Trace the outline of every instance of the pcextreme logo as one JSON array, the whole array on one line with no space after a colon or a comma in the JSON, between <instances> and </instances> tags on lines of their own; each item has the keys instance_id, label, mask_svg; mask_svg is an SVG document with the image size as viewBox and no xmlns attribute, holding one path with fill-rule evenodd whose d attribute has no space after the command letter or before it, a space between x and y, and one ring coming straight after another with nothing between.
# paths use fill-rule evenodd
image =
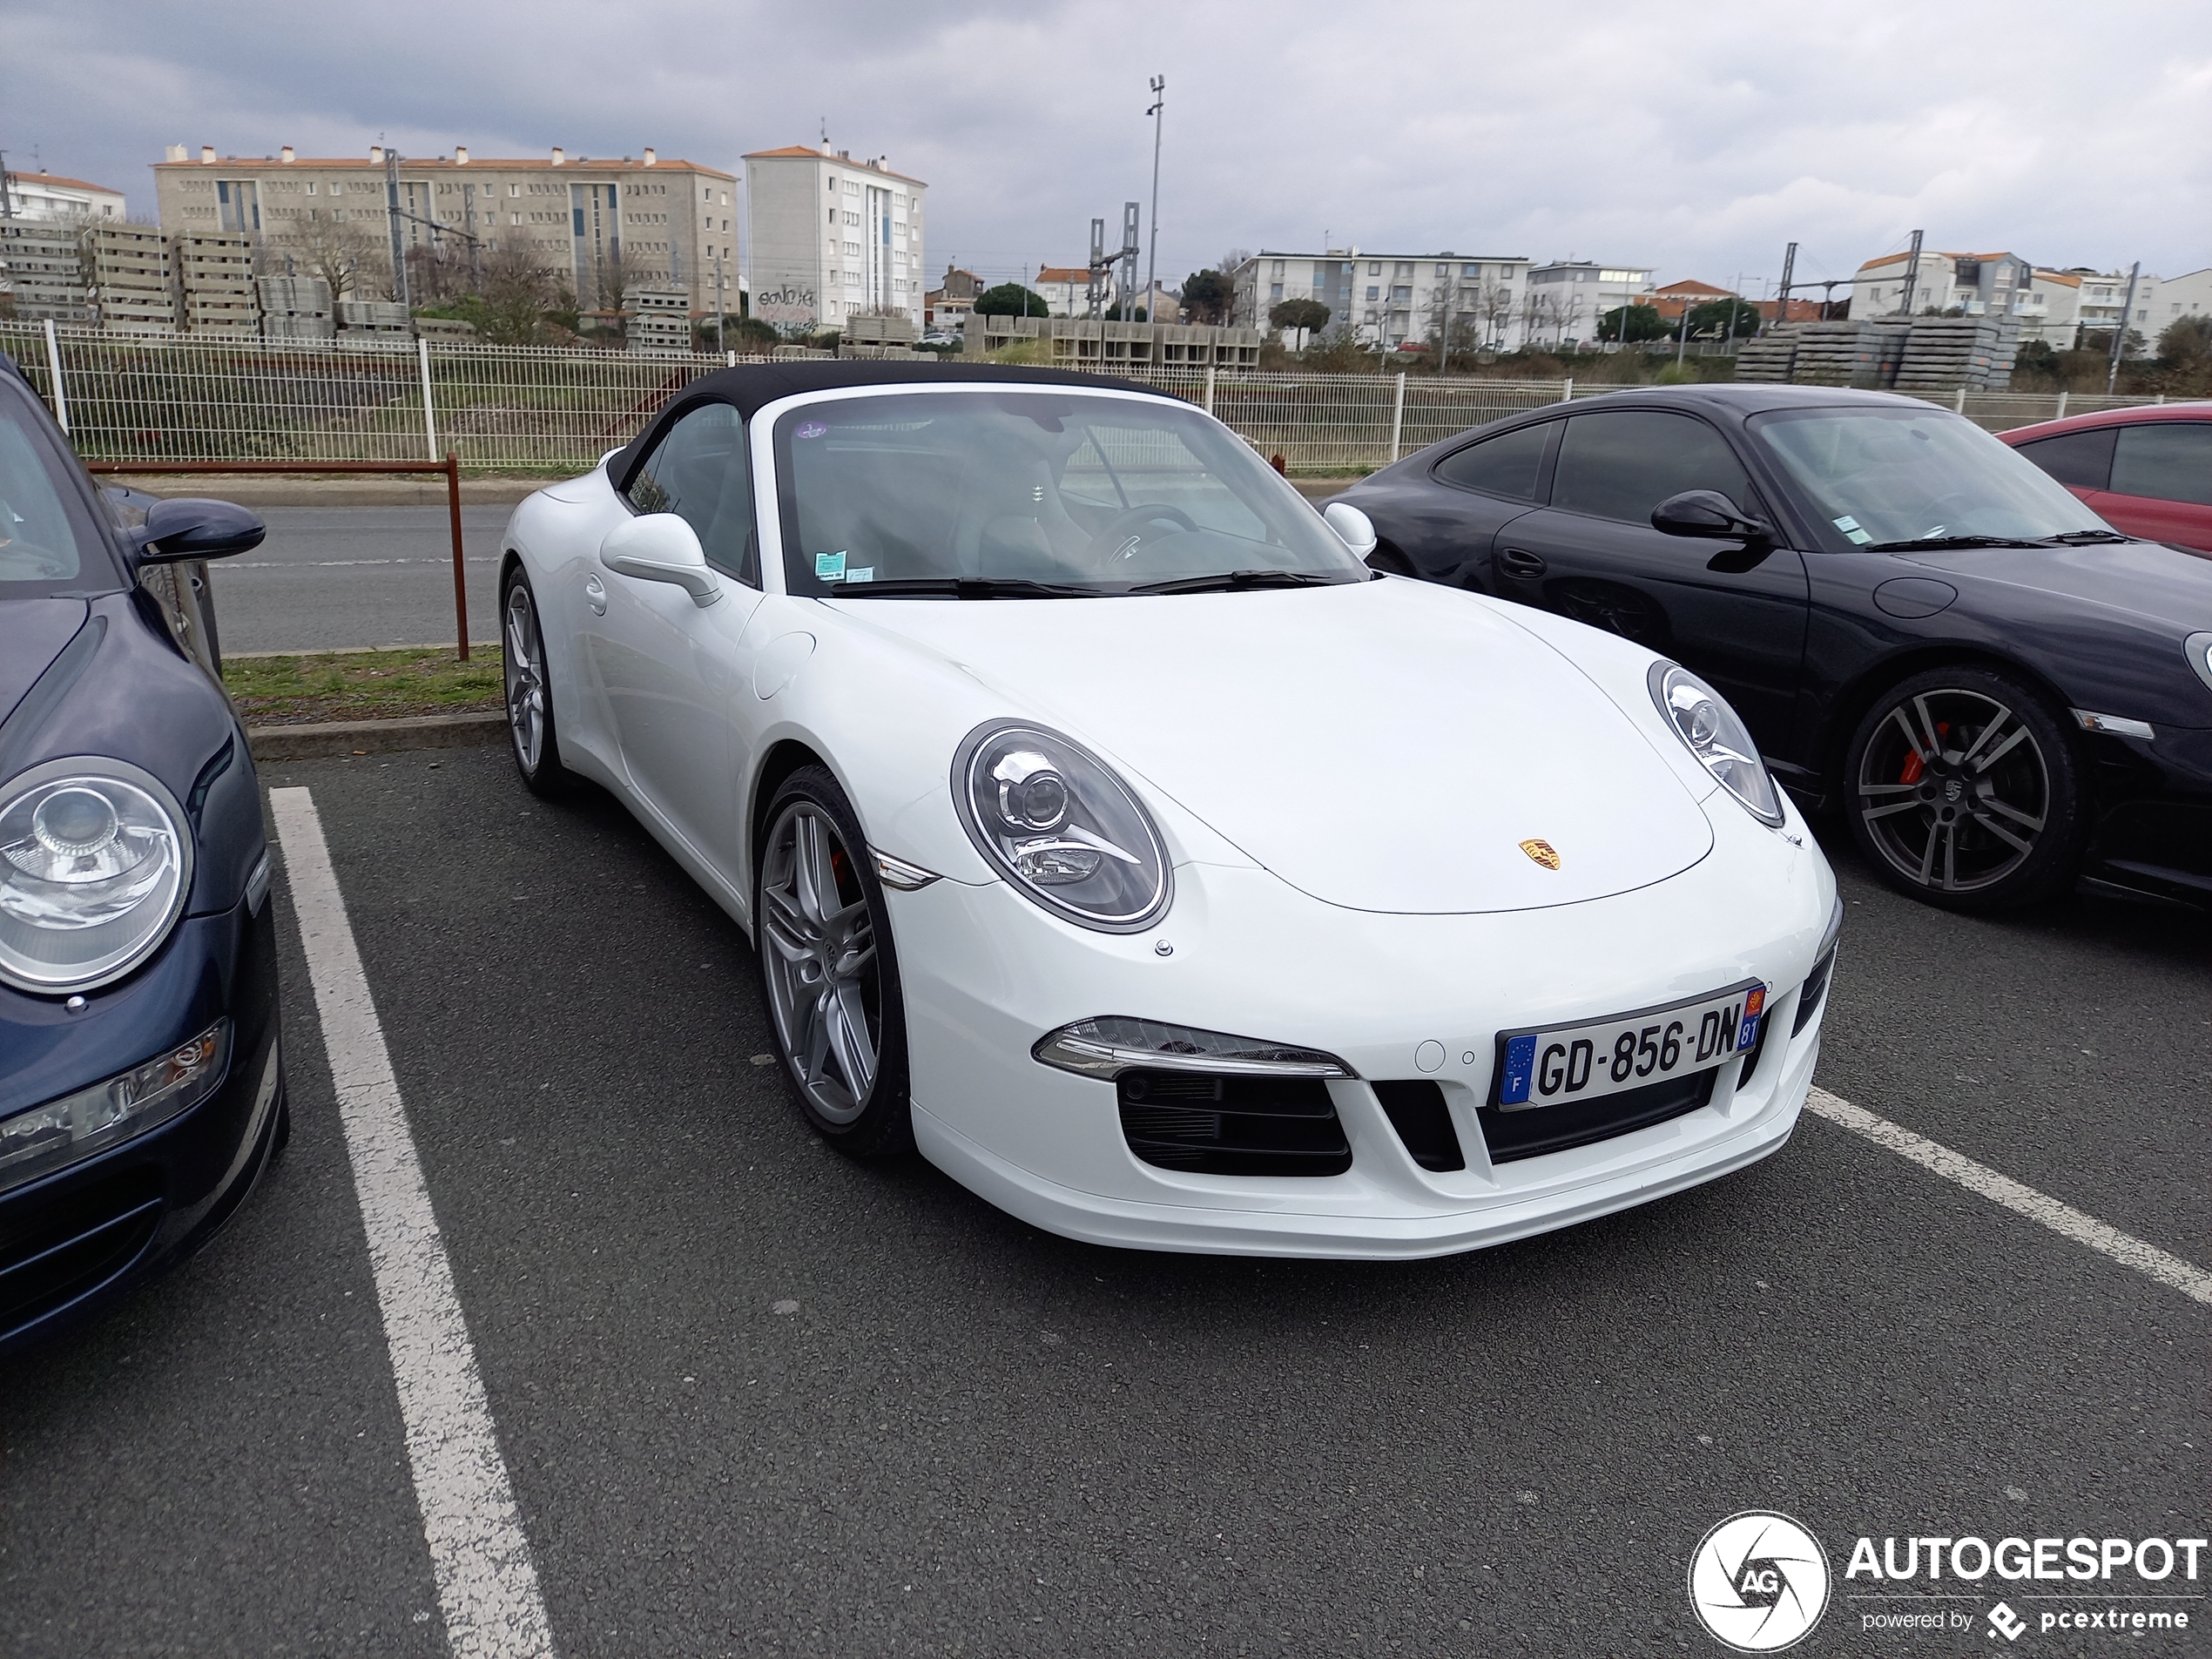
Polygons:
<instances>
[{"instance_id":1,"label":"pcextreme logo","mask_svg":"<svg viewBox=\"0 0 2212 1659\"><path fill-rule=\"evenodd\" d=\"M1826 1553L1807 1528L1788 1516L1764 1511L1748 1511L1729 1517L1708 1532L1693 1554L1689 1571L1689 1592L1692 1608L1705 1629L1719 1642L1742 1653L1770 1653L1790 1647L1809 1633L1820 1618L1829 1601L1831 1575Z\"/></svg>"}]
</instances>

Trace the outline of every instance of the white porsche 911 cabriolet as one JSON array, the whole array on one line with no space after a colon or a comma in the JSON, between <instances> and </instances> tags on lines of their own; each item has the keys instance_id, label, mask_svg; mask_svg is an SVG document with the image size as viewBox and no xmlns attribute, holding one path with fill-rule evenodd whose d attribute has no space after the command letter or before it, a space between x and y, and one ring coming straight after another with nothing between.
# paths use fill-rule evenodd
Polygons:
<instances>
[{"instance_id":1,"label":"white porsche 911 cabriolet","mask_svg":"<svg viewBox=\"0 0 2212 1659\"><path fill-rule=\"evenodd\" d=\"M1643 1202L1748 1164L1784 1144L1806 1098L1841 913L1831 871L1725 701L1691 674L1624 640L1542 613L1367 570L1372 532L1349 507L1320 516L1230 430L1184 401L1123 383L1039 370L820 362L733 368L695 381L592 474L538 491L513 515L502 571L508 702L520 773L541 794L584 776L609 788L753 939L779 1052L813 1127L856 1155L908 1148L1015 1216L1073 1238L1135 1247L1299 1256L1415 1257L1491 1244Z\"/></svg>"}]
</instances>

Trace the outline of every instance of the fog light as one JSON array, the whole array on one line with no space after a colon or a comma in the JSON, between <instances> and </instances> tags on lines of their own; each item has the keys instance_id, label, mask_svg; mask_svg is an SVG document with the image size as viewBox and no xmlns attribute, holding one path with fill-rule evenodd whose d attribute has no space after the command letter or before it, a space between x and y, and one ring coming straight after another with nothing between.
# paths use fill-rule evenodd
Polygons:
<instances>
[{"instance_id":1,"label":"fog light","mask_svg":"<svg viewBox=\"0 0 2212 1659\"><path fill-rule=\"evenodd\" d=\"M1081 1075L1111 1080L1127 1069L1202 1072L1222 1076L1351 1078L1356 1075L1344 1062L1327 1053L1221 1033L1123 1016L1104 1016L1076 1022L1049 1034L1033 1047L1033 1057L1048 1065Z\"/></svg>"}]
</instances>

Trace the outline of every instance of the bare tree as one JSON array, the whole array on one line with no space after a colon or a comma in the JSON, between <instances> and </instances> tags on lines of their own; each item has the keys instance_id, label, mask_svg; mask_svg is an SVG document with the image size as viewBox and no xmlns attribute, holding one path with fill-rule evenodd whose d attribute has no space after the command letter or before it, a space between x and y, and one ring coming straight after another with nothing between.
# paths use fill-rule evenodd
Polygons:
<instances>
[{"instance_id":1,"label":"bare tree","mask_svg":"<svg viewBox=\"0 0 2212 1659\"><path fill-rule=\"evenodd\" d=\"M388 297L391 290L388 246L383 233L363 223L318 219L301 222L270 241L270 252L279 260L289 256L299 273L318 278L328 284L333 298L379 299Z\"/></svg>"},{"instance_id":2,"label":"bare tree","mask_svg":"<svg viewBox=\"0 0 2212 1659\"><path fill-rule=\"evenodd\" d=\"M1476 313L1482 321L1483 344L1502 346L1516 304L1513 290L1507 284L1493 280L1482 285L1477 295Z\"/></svg>"}]
</instances>

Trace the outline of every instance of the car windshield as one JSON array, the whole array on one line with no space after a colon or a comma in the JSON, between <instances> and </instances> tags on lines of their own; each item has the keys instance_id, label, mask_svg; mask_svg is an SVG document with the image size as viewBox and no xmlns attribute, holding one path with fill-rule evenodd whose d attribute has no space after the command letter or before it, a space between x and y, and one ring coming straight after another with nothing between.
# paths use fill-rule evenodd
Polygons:
<instances>
[{"instance_id":1,"label":"car windshield","mask_svg":"<svg viewBox=\"0 0 2212 1659\"><path fill-rule=\"evenodd\" d=\"M1954 414L1925 406L1887 408L1861 406L1773 412L1753 417L1748 426L1809 500L1825 542L1836 549L1970 538L2028 541L2109 529L2103 521L2042 470L1994 437Z\"/></svg>"},{"instance_id":2,"label":"car windshield","mask_svg":"<svg viewBox=\"0 0 2212 1659\"><path fill-rule=\"evenodd\" d=\"M1196 410L1164 401L1069 392L964 389L824 400L783 415L773 431L788 592L802 596L892 597L912 592L983 597L1043 597L1360 581L1371 575L1299 496L1240 440Z\"/></svg>"},{"instance_id":3,"label":"car windshield","mask_svg":"<svg viewBox=\"0 0 2212 1659\"><path fill-rule=\"evenodd\" d=\"M0 597L27 597L84 588L88 564L105 586L110 579L97 528L79 491L64 470L67 458L40 425L42 418L27 390L7 371L0 368Z\"/></svg>"}]
</instances>

